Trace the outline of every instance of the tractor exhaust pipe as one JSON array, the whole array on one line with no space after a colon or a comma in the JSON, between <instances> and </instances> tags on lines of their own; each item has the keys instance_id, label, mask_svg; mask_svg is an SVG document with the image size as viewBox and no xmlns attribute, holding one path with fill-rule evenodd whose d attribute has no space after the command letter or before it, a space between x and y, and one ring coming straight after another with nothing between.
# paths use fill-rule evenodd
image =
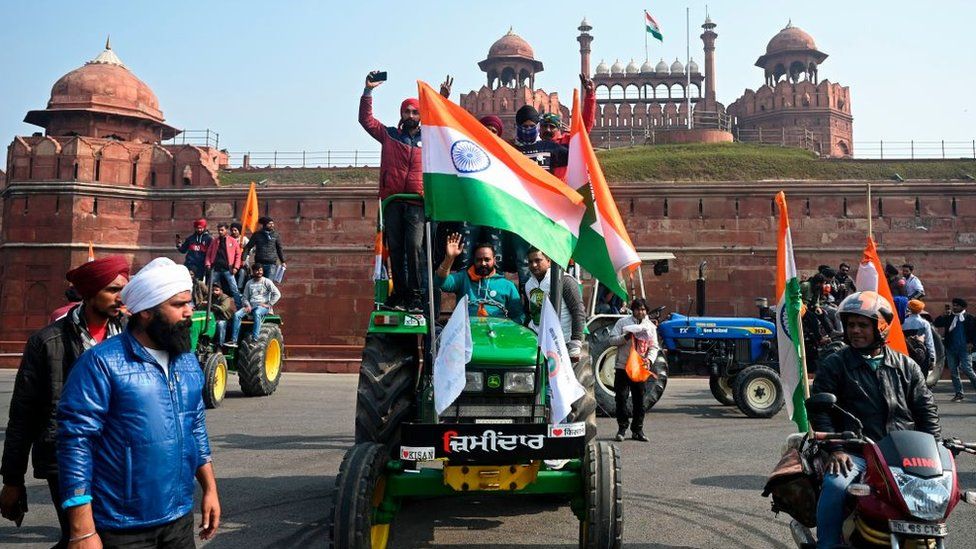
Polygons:
<instances>
[{"instance_id":1,"label":"tractor exhaust pipe","mask_svg":"<svg viewBox=\"0 0 976 549\"><path fill-rule=\"evenodd\" d=\"M697 316L703 316L706 314L705 299L705 283L704 270L708 260L704 260L699 264L698 271L698 277L696 283L696 299L697 303L696 312Z\"/></svg>"}]
</instances>

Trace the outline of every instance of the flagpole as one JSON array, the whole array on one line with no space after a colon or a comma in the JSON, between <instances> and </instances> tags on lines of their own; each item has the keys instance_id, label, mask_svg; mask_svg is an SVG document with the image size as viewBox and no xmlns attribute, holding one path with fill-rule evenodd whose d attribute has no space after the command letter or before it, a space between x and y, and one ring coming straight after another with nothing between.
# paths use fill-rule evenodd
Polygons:
<instances>
[{"instance_id":1,"label":"flagpole","mask_svg":"<svg viewBox=\"0 0 976 549\"><path fill-rule=\"evenodd\" d=\"M649 32L647 29L647 13L645 9L645 17L643 21L645 27L644 31L645 45L645 63L649 62L648 36Z\"/></svg>"},{"instance_id":2,"label":"flagpole","mask_svg":"<svg viewBox=\"0 0 976 549\"><path fill-rule=\"evenodd\" d=\"M686 86L685 90L687 113L687 127L690 131L692 127L690 94L690 71L689 67L690 63L690 8L686 6L686 62L685 66L686 78Z\"/></svg>"},{"instance_id":3,"label":"flagpole","mask_svg":"<svg viewBox=\"0 0 976 549\"><path fill-rule=\"evenodd\" d=\"M873 239L873 227L872 204L872 200L871 183L869 180L867 183L867 213L868 229L869 237Z\"/></svg>"}]
</instances>

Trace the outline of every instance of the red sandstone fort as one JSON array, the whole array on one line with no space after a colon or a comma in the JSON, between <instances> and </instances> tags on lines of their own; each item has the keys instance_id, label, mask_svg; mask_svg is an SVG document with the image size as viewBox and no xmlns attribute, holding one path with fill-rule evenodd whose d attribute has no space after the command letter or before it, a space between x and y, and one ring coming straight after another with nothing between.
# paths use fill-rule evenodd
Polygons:
<instances>
[{"instance_id":1,"label":"red sandstone fort","mask_svg":"<svg viewBox=\"0 0 976 549\"><path fill-rule=\"evenodd\" d=\"M0 172L0 314L4 319L0 343L0 365L13 366L28 334L46 323L49 312L63 304L64 272L87 259L89 241L99 254L124 254L136 269L159 254L178 259L172 236L189 231L193 219L230 220L240 215L247 189L217 185L229 155L213 146L162 144L180 132L165 122L158 98L107 45L103 53L56 81L46 108L28 112L24 120L45 131L14 138L8 149L5 180ZM687 308L700 260L709 260L707 311L712 314L753 314L755 297L772 295L776 221L771 197L781 189L790 195L798 266L802 270L859 258L867 228L863 182L726 182L616 183L612 190L639 250L675 252L670 274L657 278L644 271L651 301L674 310ZM853 153L850 89L819 77L819 66L826 58L809 34L790 24L774 36L755 64L764 71L765 82L726 106L717 101L715 73L716 24L707 18L703 27L704 73L695 62L599 63L593 73L599 110L593 134L596 146L693 141L770 141L809 148L822 156L843 157ZM376 193L373 187L274 185L260 189L261 213L275 217L290 263L278 311L284 316L290 370L352 371L372 301L371 272ZM907 259L931 269L920 272L933 299L972 294L976 246L976 192L968 181L914 181L903 183L876 181L874 228L885 258L896 264ZM475 114L498 114L510 124L517 108L530 102L542 111L568 113L557 95L534 87L543 66L527 41L510 31L492 45L479 67L486 73L486 86L461 96L460 104ZM591 27L584 19L578 30L581 72L590 75Z\"/></svg>"}]
</instances>

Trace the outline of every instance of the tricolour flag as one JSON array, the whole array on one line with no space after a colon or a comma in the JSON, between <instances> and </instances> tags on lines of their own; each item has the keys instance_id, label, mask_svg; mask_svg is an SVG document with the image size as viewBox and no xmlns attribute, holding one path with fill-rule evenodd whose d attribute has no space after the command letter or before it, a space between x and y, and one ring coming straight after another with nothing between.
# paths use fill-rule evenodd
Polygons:
<instances>
[{"instance_id":1,"label":"tricolour flag","mask_svg":"<svg viewBox=\"0 0 976 549\"><path fill-rule=\"evenodd\" d=\"M486 225L516 233L560 265L566 266L576 244L580 223L585 211L582 196L490 131L464 109L444 98L426 83L418 82L423 131L422 162L426 213L431 219L441 221L464 221L477 225Z\"/></svg>"},{"instance_id":2,"label":"tricolour flag","mask_svg":"<svg viewBox=\"0 0 976 549\"><path fill-rule=\"evenodd\" d=\"M645 23L647 32L651 34L655 38L663 43L663 36L661 32L660 26L656 19L654 18L645 10L644 12L645 16Z\"/></svg>"},{"instance_id":3,"label":"tricolour flag","mask_svg":"<svg viewBox=\"0 0 976 549\"><path fill-rule=\"evenodd\" d=\"M539 333L539 345L541 353L545 358L548 366L550 394L550 424L561 424L569 414L573 403L585 394L585 390L576 377L574 369L569 356L559 317L550 301L548 293L543 300Z\"/></svg>"},{"instance_id":4,"label":"tricolour flag","mask_svg":"<svg viewBox=\"0 0 976 549\"><path fill-rule=\"evenodd\" d=\"M465 294L458 302L447 324L441 332L440 341L434 361L433 370L434 401L436 413L440 414L450 406L462 392L466 384L466 364L471 361L473 345L468 312L468 298Z\"/></svg>"},{"instance_id":5,"label":"tricolour flag","mask_svg":"<svg viewBox=\"0 0 976 549\"><path fill-rule=\"evenodd\" d=\"M893 296L884 273L874 240L872 236L868 236L867 243L856 276L855 285L858 291L874 291L886 299L893 308L895 307ZM893 317L887 343L888 347L907 356L908 352L907 344L901 326L900 320L895 309L892 309Z\"/></svg>"},{"instance_id":6,"label":"tricolour flag","mask_svg":"<svg viewBox=\"0 0 976 549\"><path fill-rule=\"evenodd\" d=\"M253 234L257 228L259 215L259 211L255 183L251 182L249 190L241 216L242 235L243 237L246 231Z\"/></svg>"},{"instance_id":7,"label":"tricolour flag","mask_svg":"<svg viewBox=\"0 0 976 549\"><path fill-rule=\"evenodd\" d=\"M380 280L386 278L384 275L384 262L386 251L383 245L383 231L378 231L375 238L374 245L374 259L373 280Z\"/></svg>"},{"instance_id":8,"label":"tricolour flag","mask_svg":"<svg viewBox=\"0 0 976 549\"><path fill-rule=\"evenodd\" d=\"M777 273L776 284L777 306L776 310L778 354L781 380L786 396L785 402L789 418L794 421L800 431L809 431L809 426L805 406L808 390L801 316L801 298L800 283L795 265L792 240L785 194L781 191L776 196L776 203L779 209L779 221L777 255Z\"/></svg>"},{"instance_id":9,"label":"tricolour flag","mask_svg":"<svg viewBox=\"0 0 976 549\"><path fill-rule=\"evenodd\" d=\"M629 237L601 168L582 120L578 92L574 91L573 108L566 180L569 186L584 195L586 212L579 230L579 238L572 258L604 285L622 298L627 299L627 291L619 280L623 270L633 271L640 263L640 259Z\"/></svg>"}]
</instances>

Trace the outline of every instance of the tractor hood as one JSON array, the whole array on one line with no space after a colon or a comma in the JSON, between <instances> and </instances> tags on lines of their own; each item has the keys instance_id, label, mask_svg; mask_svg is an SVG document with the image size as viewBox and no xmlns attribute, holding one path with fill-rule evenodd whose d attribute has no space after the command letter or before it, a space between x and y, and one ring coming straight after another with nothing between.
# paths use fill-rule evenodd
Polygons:
<instances>
[{"instance_id":1,"label":"tractor hood","mask_svg":"<svg viewBox=\"0 0 976 549\"><path fill-rule=\"evenodd\" d=\"M535 366L537 357L538 339L533 331L508 319L496 318L472 318L470 320L473 348L472 359L468 366L492 366L496 365L511 366Z\"/></svg>"},{"instance_id":2,"label":"tractor hood","mask_svg":"<svg viewBox=\"0 0 976 549\"><path fill-rule=\"evenodd\" d=\"M775 337L775 327L773 323L762 319L746 317L689 317L674 312L667 321L659 323L659 331L663 336L681 338L686 337L735 338L746 338L750 337L769 338Z\"/></svg>"}]
</instances>

